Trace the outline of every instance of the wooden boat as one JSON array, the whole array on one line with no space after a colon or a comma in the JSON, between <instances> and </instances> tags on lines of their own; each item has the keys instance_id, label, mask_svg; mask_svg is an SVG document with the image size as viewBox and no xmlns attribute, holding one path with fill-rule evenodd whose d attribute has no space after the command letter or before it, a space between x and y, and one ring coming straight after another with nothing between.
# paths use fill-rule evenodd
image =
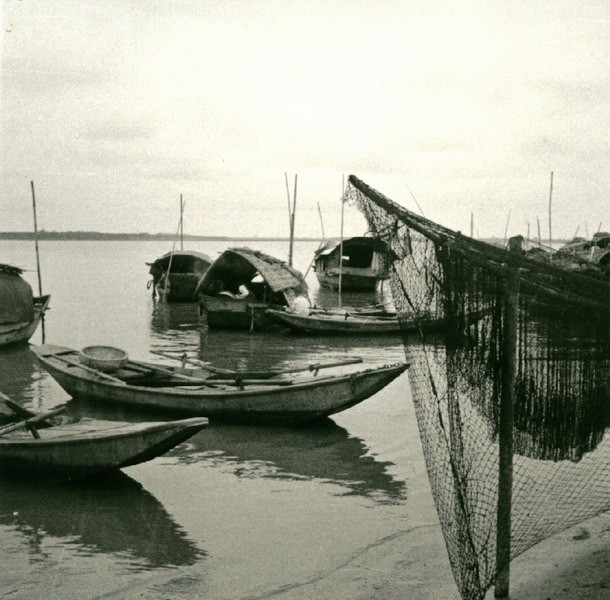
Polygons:
<instances>
[{"instance_id":1,"label":"wooden boat","mask_svg":"<svg viewBox=\"0 0 610 600\"><path fill-rule=\"evenodd\" d=\"M162 367L153 364L130 361L111 376L78 363L78 351L53 345L43 345L32 348L41 363L62 388L73 397L108 403L112 402L144 408L161 409L193 415L205 416L213 420L293 425L327 416L344 410L370 397L387 385L407 368L407 364L397 364L362 370L345 374L317 375L320 365L306 373L240 373L223 371L222 375L209 370Z\"/></svg>"},{"instance_id":2,"label":"wooden boat","mask_svg":"<svg viewBox=\"0 0 610 600\"><path fill-rule=\"evenodd\" d=\"M400 332L400 325L397 316L374 316L354 314L348 312L340 313L321 313L299 314L284 310L276 310L270 309L266 314L277 323L296 331L328 335L345 334L359 335L368 334L391 334Z\"/></svg>"},{"instance_id":3,"label":"wooden boat","mask_svg":"<svg viewBox=\"0 0 610 600\"><path fill-rule=\"evenodd\" d=\"M149 285L153 291L153 299L158 299L165 302L197 302L196 289L199 282L214 260L202 253L193 251L173 251L162 256L151 263L146 263L150 268L150 274L154 277ZM169 273L169 286L167 285Z\"/></svg>"},{"instance_id":4,"label":"wooden boat","mask_svg":"<svg viewBox=\"0 0 610 600\"><path fill-rule=\"evenodd\" d=\"M42 429L35 428L37 422L46 421L63 409L32 417L18 423L0 428L0 475L41 478L59 481L86 477L144 462L163 454L192 436L207 425L207 418L194 418L167 422L130 424L111 422L79 422L53 426Z\"/></svg>"},{"instance_id":5,"label":"wooden boat","mask_svg":"<svg viewBox=\"0 0 610 600\"><path fill-rule=\"evenodd\" d=\"M386 243L381 240L370 237L354 237L342 240L334 239L329 241L314 253L314 269L321 286L338 290L339 284L339 278L341 273L341 290L346 291L354 290L369 291L374 291L378 282L389 278L389 266L392 253Z\"/></svg>"},{"instance_id":6,"label":"wooden boat","mask_svg":"<svg viewBox=\"0 0 610 600\"><path fill-rule=\"evenodd\" d=\"M572 259L572 264L564 265L568 268L589 274L598 274L610 279L610 233L606 232L596 232L590 241L583 238L576 238L570 243L565 245L557 250L554 254L554 258L561 259Z\"/></svg>"},{"instance_id":7,"label":"wooden boat","mask_svg":"<svg viewBox=\"0 0 610 600\"><path fill-rule=\"evenodd\" d=\"M387 316L345 312L331 312L327 313L311 312L307 315L301 315L285 310L273 310L268 310L268 316L279 324L296 331L324 335L336 335L393 334L401 332L406 333L410 331L430 331L442 328L444 320L436 318L415 318L411 320L405 320L401 323L396 315Z\"/></svg>"},{"instance_id":8,"label":"wooden boat","mask_svg":"<svg viewBox=\"0 0 610 600\"><path fill-rule=\"evenodd\" d=\"M210 328L220 328L252 330L262 328L269 324L266 312L267 308L289 306L291 301L298 295L307 294L307 285L301 273L297 271L284 262L261 252L246 248L230 248L221 254L205 274L198 287L201 314L207 318L207 323Z\"/></svg>"},{"instance_id":9,"label":"wooden boat","mask_svg":"<svg viewBox=\"0 0 610 600\"><path fill-rule=\"evenodd\" d=\"M31 286L21 277L22 272L20 268L9 265L0 264L0 346L19 343L27 342L37 329L38 325L49 306L51 296L45 295L38 297L33 297Z\"/></svg>"}]
</instances>

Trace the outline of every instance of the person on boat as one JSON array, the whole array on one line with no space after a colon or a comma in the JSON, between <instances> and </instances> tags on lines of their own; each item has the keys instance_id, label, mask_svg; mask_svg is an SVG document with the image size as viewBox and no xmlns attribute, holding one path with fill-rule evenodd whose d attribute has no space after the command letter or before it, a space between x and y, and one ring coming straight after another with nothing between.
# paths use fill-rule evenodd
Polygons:
<instances>
[{"instance_id":1,"label":"person on boat","mask_svg":"<svg viewBox=\"0 0 610 600\"><path fill-rule=\"evenodd\" d=\"M233 296L238 299L242 299L247 297L251 295L251 293L247 286L243 284L241 284L238 288L238 292Z\"/></svg>"},{"instance_id":2,"label":"person on boat","mask_svg":"<svg viewBox=\"0 0 610 600\"><path fill-rule=\"evenodd\" d=\"M291 302L288 311L298 315L309 315L311 307L311 304L308 297L302 294L299 294L294 297Z\"/></svg>"},{"instance_id":3,"label":"person on boat","mask_svg":"<svg viewBox=\"0 0 610 600\"><path fill-rule=\"evenodd\" d=\"M155 286L155 290L161 303L167 302L169 296L170 290L170 280L167 272L163 271L159 278L158 282Z\"/></svg>"}]
</instances>

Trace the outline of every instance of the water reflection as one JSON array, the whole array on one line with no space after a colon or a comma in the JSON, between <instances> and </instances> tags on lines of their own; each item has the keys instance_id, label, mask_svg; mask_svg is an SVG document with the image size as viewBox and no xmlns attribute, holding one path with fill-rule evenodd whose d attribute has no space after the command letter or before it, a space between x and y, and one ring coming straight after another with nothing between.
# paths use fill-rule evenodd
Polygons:
<instances>
[{"instance_id":1,"label":"water reflection","mask_svg":"<svg viewBox=\"0 0 610 600\"><path fill-rule=\"evenodd\" d=\"M104 553L119 554L140 570L144 569L194 564L207 553L197 548L171 518L160 503L135 480L120 472L107 477L63 485L46 485L42 487L35 482L9 481L0 480L0 528L9 527L19 532L26 538L31 554L45 555L46 538L57 538L73 547L79 554Z\"/></svg>"},{"instance_id":2,"label":"water reflection","mask_svg":"<svg viewBox=\"0 0 610 600\"><path fill-rule=\"evenodd\" d=\"M174 336L186 331L198 330L199 326L199 309L197 304L193 303L154 303L151 324L152 333L162 336L170 335Z\"/></svg>"},{"instance_id":3,"label":"water reflection","mask_svg":"<svg viewBox=\"0 0 610 600\"><path fill-rule=\"evenodd\" d=\"M40 408L44 403L46 373L30 350L28 345L19 345L0 350L0 390L14 400L27 407Z\"/></svg>"},{"instance_id":4,"label":"water reflection","mask_svg":"<svg viewBox=\"0 0 610 600\"><path fill-rule=\"evenodd\" d=\"M378 461L367 455L367 448L361 439L349 436L347 431L329 419L316 427L294 429L290 428L264 427L250 428L238 425L221 425L208 428L204 435L195 436L189 442L171 451L170 455L185 463L204 461L229 465L236 476L244 478L275 478L284 480L315 479L337 484L347 489L346 495L356 495L368 497L380 503L394 503L404 499L406 495L406 485L404 481L396 480L388 473L388 469L394 463Z\"/></svg>"},{"instance_id":5,"label":"water reflection","mask_svg":"<svg viewBox=\"0 0 610 600\"><path fill-rule=\"evenodd\" d=\"M156 304L153 308L151 323L152 343L151 349L155 351L186 352L222 367L240 370L266 370L306 366L310 364L348 357L360 356L368 362L384 363L404 361L404 354L399 336L325 336L321 337L299 336L281 328L271 331L260 331L252 333L228 330L201 330L197 304ZM347 298L352 306L370 304L375 299L372 294L355 292ZM326 306L336 306L336 292L320 288L314 292L317 298L321 298Z\"/></svg>"}]
</instances>

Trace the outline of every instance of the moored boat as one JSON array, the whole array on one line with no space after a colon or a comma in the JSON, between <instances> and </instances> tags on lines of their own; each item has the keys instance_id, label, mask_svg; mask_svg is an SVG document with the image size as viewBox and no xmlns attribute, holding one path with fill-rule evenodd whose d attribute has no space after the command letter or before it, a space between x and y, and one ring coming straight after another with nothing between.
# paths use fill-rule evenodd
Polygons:
<instances>
[{"instance_id":1,"label":"moored boat","mask_svg":"<svg viewBox=\"0 0 610 600\"><path fill-rule=\"evenodd\" d=\"M35 428L35 423L51 417L53 413L39 415L18 423L0 428L0 475L5 476L36 478L59 481L82 478L148 461L162 454L191 437L207 425L207 418L194 418L175 421L152 423L80 422L61 424L40 429Z\"/></svg>"},{"instance_id":2,"label":"moored boat","mask_svg":"<svg viewBox=\"0 0 610 600\"><path fill-rule=\"evenodd\" d=\"M153 278L150 284L153 289L153 298L165 302L196 302L196 289L199 282L213 261L208 255L194 251L173 251L162 256L151 263L147 263L150 267L150 273Z\"/></svg>"},{"instance_id":3,"label":"moored boat","mask_svg":"<svg viewBox=\"0 0 610 600\"><path fill-rule=\"evenodd\" d=\"M97 371L80 363L78 351L59 346L43 345L32 349L47 371L72 397L107 403L113 403L207 417L213 420L292 425L314 420L342 411L372 396L406 370L407 365L402 363L328 375L318 375L319 366L304 373L250 373L224 372L220 375L208 369L190 369L162 366L129 360L123 367L111 375Z\"/></svg>"},{"instance_id":4,"label":"moored boat","mask_svg":"<svg viewBox=\"0 0 610 600\"><path fill-rule=\"evenodd\" d=\"M291 267L285 262L261 252L246 248L230 248L221 254L208 270L199 283L198 294L202 314L206 315L208 327L213 328L242 329L249 330L262 328L269 324L266 312L267 308L288 306L296 296L307 294L307 285L301 273Z\"/></svg>"},{"instance_id":5,"label":"moored boat","mask_svg":"<svg viewBox=\"0 0 610 600\"><path fill-rule=\"evenodd\" d=\"M49 294L38 297L33 296L31 286L21 277L22 269L10 265L0 264L0 347L12 344L27 342L36 330L45 312L49 308L50 298Z\"/></svg>"},{"instance_id":6,"label":"moored boat","mask_svg":"<svg viewBox=\"0 0 610 600\"><path fill-rule=\"evenodd\" d=\"M330 240L314 253L314 269L321 286L337 290L341 280L341 290L346 291L354 290L367 291L374 291L378 282L388 279L391 251L384 241L370 237L359 236L348 238L343 240L337 239Z\"/></svg>"},{"instance_id":7,"label":"moored boat","mask_svg":"<svg viewBox=\"0 0 610 600\"><path fill-rule=\"evenodd\" d=\"M393 334L401 332L417 331L421 330L428 331L441 328L444 323L443 319L426 317L400 321L396 315L370 314L336 310L328 313L312 311L308 314L299 314L286 310L274 310L270 309L267 314L272 319L278 323L293 330L306 333L313 333L321 335L344 335Z\"/></svg>"}]
</instances>

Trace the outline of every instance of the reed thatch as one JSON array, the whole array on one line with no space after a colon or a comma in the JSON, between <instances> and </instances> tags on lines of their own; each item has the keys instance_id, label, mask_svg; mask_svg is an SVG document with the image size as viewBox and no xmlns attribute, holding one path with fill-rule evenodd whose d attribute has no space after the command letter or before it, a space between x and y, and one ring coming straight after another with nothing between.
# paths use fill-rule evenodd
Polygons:
<instances>
[{"instance_id":1,"label":"reed thatch","mask_svg":"<svg viewBox=\"0 0 610 600\"><path fill-rule=\"evenodd\" d=\"M240 284L249 282L258 272L273 292L280 292L291 289L298 293L305 292L307 288L303 275L283 261L259 251L244 247L234 247L226 250L217 258L200 282L198 288L205 292L210 284L215 280L221 279L226 283Z\"/></svg>"}]
</instances>

